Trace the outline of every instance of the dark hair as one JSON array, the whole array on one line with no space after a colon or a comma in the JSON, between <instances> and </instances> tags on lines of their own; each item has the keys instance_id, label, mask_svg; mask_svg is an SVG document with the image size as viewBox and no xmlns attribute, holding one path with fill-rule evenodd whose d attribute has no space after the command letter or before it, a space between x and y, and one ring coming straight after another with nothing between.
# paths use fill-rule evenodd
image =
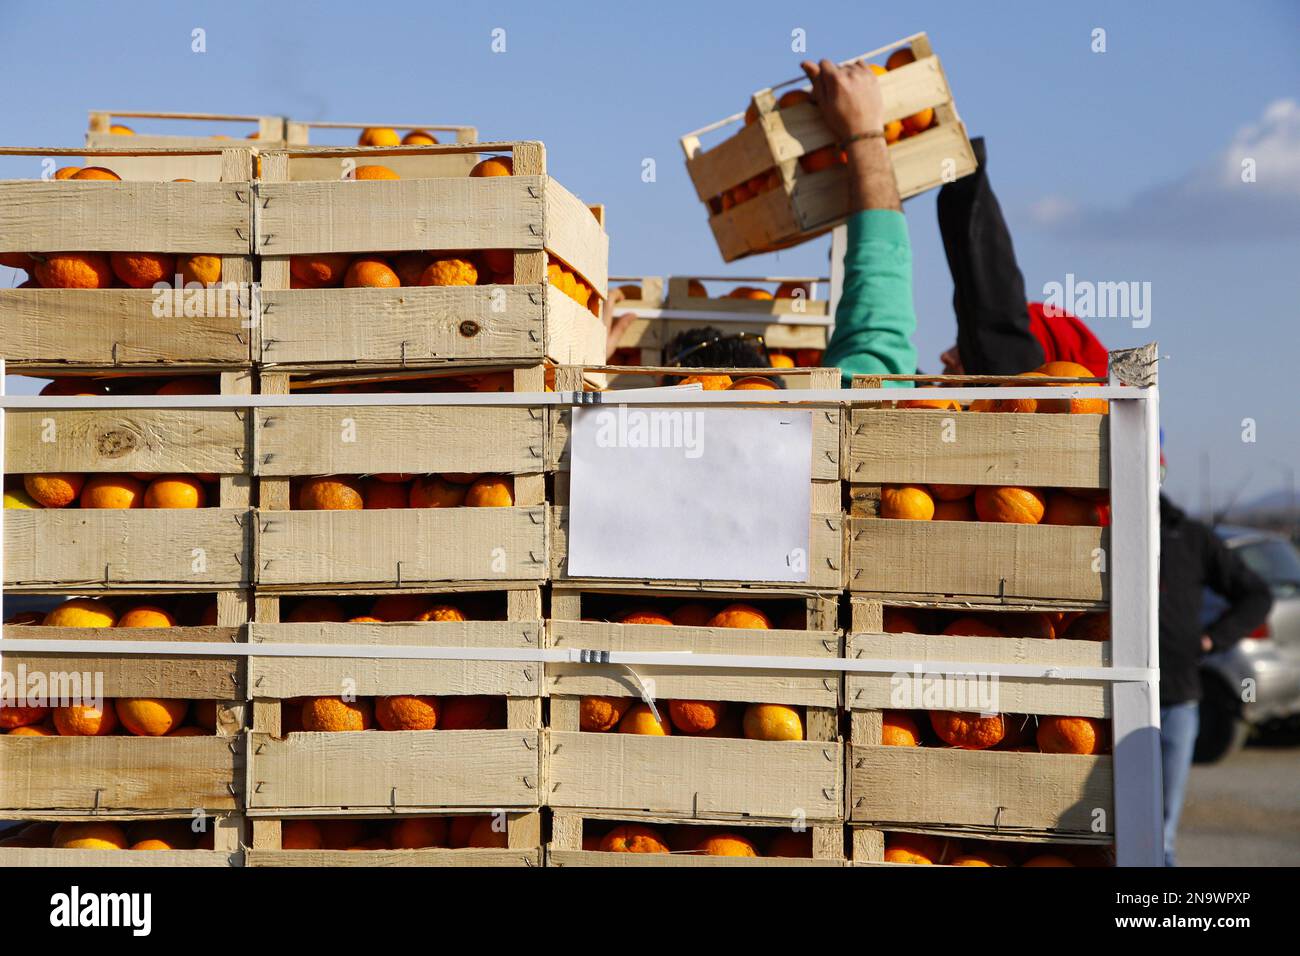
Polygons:
<instances>
[{"instance_id":1,"label":"dark hair","mask_svg":"<svg viewBox=\"0 0 1300 956\"><path fill-rule=\"evenodd\" d=\"M681 367L706 368L766 368L772 366L761 342L751 338L739 338L711 326L685 330L674 337L669 343L665 351L665 362L670 365L677 365L679 355Z\"/></svg>"}]
</instances>

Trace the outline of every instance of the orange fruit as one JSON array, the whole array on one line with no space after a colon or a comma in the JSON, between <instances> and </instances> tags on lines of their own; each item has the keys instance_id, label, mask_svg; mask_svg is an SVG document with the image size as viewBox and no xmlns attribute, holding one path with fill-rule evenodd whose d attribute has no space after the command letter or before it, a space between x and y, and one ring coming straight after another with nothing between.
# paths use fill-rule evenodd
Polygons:
<instances>
[{"instance_id":1,"label":"orange fruit","mask_svg":"<svg viewBox=\"0 0 1300 956\"><path fill-rule=\"evenodd\" d=\"M176 269L181 276L182 282L186 285L197 283L205 287L213 285L219 282L221 278L221 260L219 256L202 254L180 255L176 260Z\"/></svg>"},{"instance_id":2,"label":"orange fruit","mask_svg":"<svg viewBox=\"0 0 1300 956\"><path fill-rule=\"evenodd\" d=\"M760 288L749 286L738 286L727 293L726 298L760 301L770 301L774 298L772 294L766 290Z\"/></svg>"},{"instance_id":3,"label":"orange fruit","mask_svg":"<svg viewBox=\"0 0 1300 956\"><path fill-rule=\"evenodd\" d=\"M53 175L53 180L57 181L73 179L82 169L81 167L69 166L57 168Z\"/></svg>"},{"instance_id":4,"label":"orange fruit","mask_svg":"<svg viewBox=\"0 0 1300 956\"><path fill-rule=\"evenodd\" d=\"M670 718L675 729L687 734L703 733L714 729L719 725L727 709L725 702L713 701L672 700L668 705Z\"/></svg>"},{"instance_id":5,"label":"orange fruit","mask_svg":"<svg viewBox=\"0 0 1300 956\"><path fill-rule=\"evenodd\" d=\"M171 508L184 509L203 508L206 503L206 492L203 485L196 477L187 475L170 475L159 477L150 482L145 490L143 498L143 508Z\"/></svg>"},{"instance_id":6,"label":"orange fruit","mask_svg":"<svg viewBox=\"0 0 1300 956\"><path fill-rule=\"evenodd\" d=\"M55 708L52 717L55 726L60 736L103 736L111 734L117 727L118 721L112 701L106 699L99 708L86 705L71 705Z\"/></svg>"},{"instance_id":7,"label":"orange fruit","mask_svg":"<svg viewBox=\"0 0 1300 956\"><path fill-rule=\"evenodd\" d=\"M367 829L364 821L349 819L332 819L317 822L324 850L347 850L363 840Z\"/></svg>"},{"instance_id":8,"label":"orange fruit","mask_svg":"<svg viewBox=\"0 0 1300 956\"><path fill-rule=\"evenodd\" d=\"M973 521L977 519L972 499L968 498L953 500L940 500L935 502L935 509L932 520L941 521Z\"/></svg>"},{"instance_id":9,"label":"orange fruit","mask_svg":"<svg viewBox=\"0 0 1300 956\"><path fill-rule=\"evenodd\" d=\"M722 833L709 836L699 842L695 848L696 852L703 855L720 856L736 856L755 857L759 856L753 844L746 838L733 833Z\"/></svg>"},{"instance_id":10,"label":"orange fruit","mask_svg":"<svg viewBox=\"0 0 1300 956\"><path fill-rule=\"evenodd\" d=\"M97 166L91 166L79 169L68 178L80 181L120 181L121 177L108 168Z\"/></svg>"},{"instance_id":11,"label":"orange fruit","mask_svg":"<svg viewBox=\"0 0 1300 956\"><path fill-rule=\"evenodd\" d=\"M107 255L96 252L74 253L53 253L34 259L33 274L42 288L74 288L99 289L111 287L113 280L113 271Z\"/></svg>"},{"instance_id":12,"label":"orange fruit","mask_svg":"<svg viewBox=\"0 0 1300 956\"><path fill-rule=\"evenodd\" d=\"M281 850L318 850L323 848L323 840L321 830L315 821L308 820L284 820L281 825Z\"/></svg>"},{"instance_id":13,"label":"orange fruit","mask_svg":"<svg viewBox=\"0 0 1300 956\"><path fill-rule=\"evenodd\" d=\"M418 284L424 286L469 286L476 285L478 281L478 272L476 267L471 261L461 258L439 258L430 263L421 275Z\"/></svg>"},{"instance_id":14,"label":"orange fruit","mask_svg":"<svg viewBox=\"0 0 1300 956\"><path fill-rule=\"evenodd\" d=\"M885 862L921 865L934 864L943 858L943 841L922 834L906 833L889 833L886 838L886 846L883 858Z\"/></svg>"},{"instance_id":15,"label":"orange fruit","mask_svg":"<svg viewBox=\"0 0 1300 956\"><path fill-rule=\"evenodd\" d=\"M462 611L453 606L445 604L436 604L419 613L413 620L421 622L464 622L466 618Z\"/></svg>"},{"instance_id":16,"label":"orange fruit","mask_svg":"<svg viewBox=\"0 0 1300 956\"><path fill-rule=\"evenodd\" d=\"M647 609L638 609L624 613L619 619L617 623L626 624L637 624L670 625L674 623L672 619L656 611Z\"/></svg>"},{"instance_id":17,"label":"orange fruit","mask_svg":"<svg viewBox=\"0 0 1300 956\"><path fill-rule=\"evenodd\" d=\"M371 479L365 481L363 488L364 508L368 510L380 509L403 508L409 508L410 486L406 484L389 482Z\"/></svg>"},{"instance_id":18,"label":"orange fruit","mask_svg":"<svg viewBox=\"0 0 1300 956\"><path fill-rule=\"evenodd\" d=\"M119 617L115 626L120 628L139 627L172 627L177 625L174 616L166 610L152 605L138 605L130 608Z\"/></svg>"},{"instance_id":19,"label":"orange fruit","mask_svg":"<svg viewBox=\"0 0 1300 956\"><path fill-rule=\"evenodd\" d=\"M285 623L316 623L320 622L337 623L345 621L346 617L342 607L338 602L331 598L307 598L296 604L285 619Z\"/></svg>"},{"instance_id":20,"label":"orange fruit","mask_svg":"<svg viewBox=\"0 0 1300 956\"><path fill-rule=\"evenodd\" d=\"M897 402L897 407L901 409L915 409L960 410L960 406L951 400L933 399L911 399Z\"/></svg>"},{"instance_id":21,"label":"orange fruit","mask_svg":"<svg viewBox=\"0 0 1300 956\"><path fill-rule=\"evenodd\" d=\"M1054 525L1089 526L1103 526L1103 504L1074 496L1065 491L1053 490L1048 495L1043 516L1040 523ZM82 506L85 507L85 495L83 491Z\"/></svg>"},{"instance_id":22,"label":"orange fruit","mask_svg":"<svg viewBox=\"0 0 1300 956\"><path fill-rule=\"evenodd\" d=\"M1039 718L1036 740L1041 752L1056 754L1082 754L1087 755L1103 753L1106 748L1106 727L1095 719L1082 717L1046 716Z\"/></svg>"},{"instance_id":23,"label":"orange fruit","mask_svg":"<svg viewBox=\"0 0 1300 956\"><path fill-rule=\"evenodd\" d=\"M580 704L580 730L586 732L608 732L617 727L632 703L632 699L592 696L582 697Z\"/></svg>"},{"instance_id":24,"label":"orange fruit","mask_svg":"<svg viewBox=\"0 0 1300 956\"><path fill-rule=\"evenodd\" d=\"M127 835L119 824L104 822L88 822L86 823L62 823L55 829L51 842L52 847L62 849L82 849L115 850L127 849Z\"/></svg>"},{"instance_id":25,"label":"orange fruit","mask_svg":"<svg viewBox=\"0 0 1300 956\"><path fill-rule=\"evenodd\" d=\"M80 498L80 506L84 508L127 509L139 506L144 489L142 482L127 474L104 474L91 476L84 484Z\"/></svg>"},{"instance_id":26,"label":"orange fruit","mask_svg":"<svg viewBox=\"0 0 1300 956\"><path fill-rule=\"evenodd\" d=\"M795 368L794 359L790 356L781 352L773 352L769 351L769 356L772 368Z\"/></svg>"},{"instance_id":27,"label":"orange fruit","mask_svg":"<svg viewBox=\"0 0 1300 956\"><path fill-rule=\"evenodd\" d=\"M803 282L787 281L780 283L774 295L776 299L809 299L813 293L809 283Z\"/></svg>"},{"instance_id":28,"label":"orange fruit","mask_svg":"<svg viewBox=\"0 0 1300 956\"><path fill-rule=\"evenodd\" d=\"M919 746L921 734L919 727L911 715L904 711L892 710L883 711L882 720L882 736L881 743L885 746L907 746L912 747Z\"/></svg>"},{"instance_id":29,"label":"orange fruit","mask_svg":"<svg viewBox=\"0 0 1300 956\"><path fill-rule=\"evenodd\" d=\"M446 480L444 476L432 475L416 479L410 487L409 506L415 508L457 507L465 504L467 486Z\"/></svg>"},{"instance_id":30,"label":"orange fruit","mask_svg":"<svg viewBox=\"0 0 1300 956\"><path fill-rule=\"evenodd\" d=\"M954 484L931 483L927 487L934 498L945 501L958 500L968 498L974 493L974 485Z\"/></svg>"},{"instance_id":31,"label":"orange fruit","mask_svg":"<svg viewBox=\"0 0 1300 956\"><path fill-rule=\"evenodd\" d=\"M1040 522L1046 509L1042 494L1035 489L1000 486L981 486L975 492L975 509L980 521L1007 523L1036 524Z\"/></svg>"},{"instance_id":32,"label":"orange fruit","mask_svg":"<svg viewBox=\"0 0 1300 956\"><path fill-rule=\"evenodd\" d=\"M798 712L795 708L777 704L750 704L743 715L743 732L746 739L781 741L804 740L804 730L802 721Z\"/></svg>"},{"instance_id":33,"label":"orange fruit","mask_svg":"<svg viewBox=\"0 0 1300 956\"><path fill-rule=\"evenodd\" d=\"M778 386L774 384L772 380L766 377L760 376L749 376L737 380L730 386L730 390L778 390Z\"/></svg>"},{"instance_id":34,"label":"orange fruit","mask_svg":"<svg viewBox=\"0 0 1300 956\"><path fill-rule=\"evenodd\" d=\"M930 720L935 733L946 743L955 748L977 750L986 749L1001 742L1006 732L1006 725L1001 715L983 716L976 713L945 711L930 711Z\"/></svg>"},{"instance_id":35,"label":"orange fruit","mask_svg":"<svg viewBox=\"0 0 1300 956\"><path fill-rule=\"evenodd\" d=\"M647 826L636 824L622 824L613 828L602 837L598 845L599 850L605 852L654 853L667 853L671 851L657 830Z\"/></svg>"},{"instance_id":36,"label":"orange fruit","mask_svg":"<svg viewBox=\"0 0 1300 956\"><path fill-rule=\"evenodd\" d=\"M766 614L751 605L736 603L727 606L712 617L706 626L759 629L771 629L771 623Z\"/></svg>"},{"instance_id":37,"label":"orange fruit","mask_svg":"<svg viewBox=\"0 0 1300 956\"><path fill-rule=\"evenodd\" d=\"M637 703L628 709L618 725L618 733L640 735L667 736L672 734L671 725L661 716L658 720L648 705L644 703Z\"/></svg>"},{"instance_id":38,"label":"orange fruit","mask_svg":"<svg viewBox=\"0 0 1300 956\"><path fill-rule=\"evenodd\" d=\"M401 145L437 145L439 141L435 135L423 129L416 129L408 132L401 140Z\"/></svg>"},{"instance_id":39,"label":"orange fruit","mask_svg":"<svg viewBox=\"0 0 1300 956\"><path fill-rule=\"evenodd\" d=\"M811 91L807 89L796 89L789 90L781 95L777 101L777 109L784 109L805 103L809 103L813 102Z\"/></svg>"},{"instance_id":40,"label":"orange fruit","mask_svg":"<svg viewBox=\"0 0 1300 956\"><path fill-rule=\"evenodd\" d=\"M766 855L770 857L789 858L812 858L812 836L811 831L806 830L802 832L785 831L775 837L768 843Z\"/></svg>"},{"instance_id":41,"label":"orange fruit","mask_svg":"<svg viewBox=\"0 0 1300 956\"><path fill-rule=\"evenodd\" d=\"M1039 400L1030 398L1022 399L1006 399L988 400L993 403L986 410L1003 413L1032 413L1038 411ZM1045 377L1042 372L1033 371L1022 373L1018 377ZM1025 383L1026 387L1035 383Z\"/></svg>"},{"instance_id":42,"label":"orange fruit","mask_svg":"<svg viewBox=\"0 0 1300 956\"><path fill-rule=\"evenodd\" d=\"M884 136L886 144L892 144L902 138L904 126L902 120L888 120L884 126Z\"/></svg>"},{"instance_id":43,"label":"orange fruit","mask_svg":"<svg viewBox=\"0 0 1300 956\"><path fill-rule=\"evenodd\" d=\"M1075 864L1063 857L1055 854L1041 854L1028 860L1021 865L1025 867L1073 867Z\"/></svg>"},{"instance_id":44,"label":"orange fruit","mask_svg":"<svg viewBox=\"0 0 1300 956\"><path fill-rule=\"evenodd\" d=\"M305 288L321 288L337 286L341 283L352 259L352 255L348 253L324 253L312 255L299 255L290 257L290 274Z\"/></svg>"},{"instance_id":45,"label":"orange fruit","mask_svg":"<svg viewBox=\"0 0 1300 956\"><path fill-rule=\"evenodd\" d=\"M1047 413L1090 414L1108 414L1108 401L1100 399L1064 399L1060 400L1040 400L1037 411ZM1080 364L1066 361L1054 361L1046 363L1034 371L1046 376L1057 378L1093 378L1093 374L1088 368ZM1081 382L1073 387L1101 387L1097 382ZM1058 385L1054 387L1071 387L1066 385Z\"/></svg>"},{"instance_id":46,"label":"orange fruit","mask_svg":"<svg viewBox=\"0 0 1300 956\"><path fill-rule=\"evenodd\" d=\"M472 168L469 174L472 177L496 177L513 175L513 157L491 157L481 161Z\"/></svg>"},{"instance_id":47,"label":"orange fruit","mask_svg":"<svg viewBox=\"0 0 1300 956\"><path fill-rule=\"evenodd\" d=\"M933 520L935 507L933 499L925 488L915 485L884 485L881 490L880 513L881 518L913 520Z\"/></svg>"},{"instance_id":48,"label":"orange fruit","mask_svg":"<svg viewBox=\"0 0 1300 956\"><path fill-rule=\"evenodd\" d=\"M416 251L400 252L391 258L392 269L399 278L401 286L414 286L420 284L420 277L424 271L433 260L433 256L428 253Z\"/></svg>"},{"instance_id":49,"label":"orange fruit","mask_svg":"<svg viewBox=\"0 0 1300 956\"><path fill-rule=\"evenodd\" d=\"M41 737L58 736L57 730L53 726L52 722L47 721L43 723L19 726L7 731L7 735L18 736L36 736ZM4 845L1 840L0 845Z\"/></svg>"},{"instance_id":50,"label":"orange fruit","mask_svg":"<svg viewBox=\"0 0 1300 956\"><path fill-rule=\"evenodd\" d=\"M1005 636L1004 632L997 626L978 618L966 616L958 618L949 624L943 631L943 635L958 636L970 636L1001 637Z\"/></svg>"},{"instance_id":51,"label":"orange fruit","mask_svg":"<svg viewBox=\"0 0 1300 956\"><path fill-rule=\"evenodd\" d=\"M299 510L360 510L365 506L361 482L357 478L338 476L331 477L314 477L306 479L299 488L297 502Z\"/></svg>"},{"instance_id":52,"label":"orange fruit","mask_svg":"<svg viewBox=\"0 0 1300 956\"><path fill-rule=\"evenodd\" d=\"M913 51L910 47L902 47L892 52L886 61L885 70L893 70L916 61L916 57Z\"/></svg>"},{"instance_id":53,"label":"orange fruit","mask_svg":"<svg viewBox=\"0 0 1300 956\"><path fill-rule=\"evenodd\" d=\"M347 288L400 288L401 282L396 272L383 259L367 257L359 257L353 261L346 272L343 285Z\"/></svg>"},{"instance_id":54,"label":"orange fruit","mask_svg":"<svg viewBox=\"0 0 1300 956\"><path fill-rule=\"evenodd\" d=\"M393 849L417 849L435 847L446 847L448 843L448 822L446 817L413 817L401 819L394 822L389 832L389 843Z\"/></svg>"},{"instance_id":55,"label":"orange fruit","mask_svg":"<svg viewBox=\"0 0 1300 956\"><path fill-rule=\"evenodd\" d=\"M502 713L503 698L481 695L453 695L441 699L440 730L460 730L493 729L503 726Z\"/></svg>"},{"instance_id":56,"label":"orange fruit","mask_svg":"<svg viewBox=\"0 0 1300 956\"><path fill-rule=\"evenodd\" d=\"M121 282L132 288L141 289L151 288L158 282L171 283L176 272L175 256L156 253L144 252L121 253L113 251L110 255L110 265L113 272Z\"/></svg>"},{"instance_id":57,"label":"orange fruit","mask_svg":"<svg viewBox=\"0 0 1300 956\"><path fill-rule=\"evenodd\" d=\"M113 627L116 621L116 614L108 604L98 599L75 598L58 605L45 615L43 626L56 627Z\"/></svg>"},{"instance_id":58,"label":"orange fruit","mask_svg":"<svg viewBox=\"0 0 1300 956\"><path fill-rule=\"evenodd\" d=\"M375 718L382 729L388 731L405 731L432 730L437 726L440 708L438 698L430 696L397 695L377 697L374 705Z\"/></svg>"},{"instance_id":59,"label":"orange fruit","mask_svg":"<svg viewBox=\"0 0 1300 956\"><path fill-rule=\"evenodd\" d=\"M368 127L363 130L358 139L358 146L385 147L401 145L401 140L394 129L385 127Z\"/></svg>"},{"instance_id":60,"label":"orange fruit","mask_svg":"<svg viewBox=\"0 0 1300 956\"><path fill-rule=\"evenodd\" d=\"M892 607L884 607L883 612L883 632L888 633L922 633L921 626L914 613L906 608Z\"/></svg>"},{"instance_id":61,"label":"orange fruit","mask_svg":"<svg viewBox=\"0 0 1300 956\"><path fill-rule=\"evenodd\" d=\"M95 396L108 394L108 389L103 383L82 377L55 378L41 389L39 395L74 396Z\"/></svg>"},{"instance_id":62,"label":"orange fruit","mask_svg":"<svg viewBox=\"0 0 1300 956\"><path fill-rule=\"evenodd\" d=\"M684 377L678 384L685 385L699 384L703 390L728 390L733 383L730 375L723 375L692 375Z\"/></svg>"},{"instance_id":63,"label":"orange fruit","mask_svg":"<svg viewBox=\"0 0 1300 956\"><path fill-rule=\"evenodd\" d=\"M41 723L50 715L50 708L41 706L34 707L5 705L0 707L0 731L11 731Z\"/></svg>"},{"instance_id":64,"label":"orange fruit","mask_svg":"<svg viewBox=\"0 0 1300 956\"><path fill-rule=\"evenodd\" d=\"M933 108L927 107L915 113L903 118L902 123L903 129L909 134L915 135L929 128L934 124L935 114Z\"/></svg>"},{"instance_id":65,"label":"orange fruit","mask_svg":"<svg viewBox=\"0 0 1300 956\"><path fill-rule=\"evenodd\" d=\"M389 167L381 165L365 165L354 168L354 178L359 181L370 180L399 180L400 176Z\"/></svg>"},{"instance_id":66,"label":"orange fruit","mask_svg":"<svg viewBox=\"0 0 1300 956\"><path fill-rule=\"evenodd\" d=\"M50 474L35 474L25 475L23 479L24 488L29 496L45 508L63 508L74 502L83 489L85 480L83 475L76 473L54 473Z\"/></svg>"},{"instance_id":67,"label":"orange fruit","mask_svg":"<svg viewBox=\"0 0 1300 956\"><path fill-rule=\"evenodd\" d=\"M479 820L470 833L468 841L468 847L475 848L508 848L508 833L504 826L505 821L497 816L486 816Z\"/></svg>"},{"instance_id":68,"label":"orange fruit","mask_svg":"<svg viewBox=\"0 0 1300 956\"><path fill-rule=\"evenodd\" d=\"M114 704L117 715L125 729L136 736L162 736L181 725L188 710L188 701L162 698L118 698Z\"/></svg>"},{"instance_id":69,"label":"orange fruit","mask_svg":"<svg viewBox=\"0 0 1300 956\"><path fill-rule=\"evenodd\" d=\"M833 144L816 149L800 157L799 162L800 167L805 173L812 174L833 168L840 164L840 149L838 145Z\"/></svg>"},{"instance_id":70,"label":"orange fruit","mask_svg":"<svg viewBox=\"0 0 1300 956\"><path fill-rule=\"evenodd\" d=\"M513 478L509 476L488 475L478 479L466 489L464 505L468 507L507 507L514 505Z\"/></svg>"},{"instance_id":71,"label":"orange fruit","mask_svg":"<svg viewBox=\"0 0 1300 956\"><path fill-rule=\"evenodd\" d=\"M323 696L307 698L302 705L301 717L303 729L309 732L339 732L368 730L372 724L372 709L370 703L364 699L346 701L340 697Z\"/></svg>"}]
</instances>

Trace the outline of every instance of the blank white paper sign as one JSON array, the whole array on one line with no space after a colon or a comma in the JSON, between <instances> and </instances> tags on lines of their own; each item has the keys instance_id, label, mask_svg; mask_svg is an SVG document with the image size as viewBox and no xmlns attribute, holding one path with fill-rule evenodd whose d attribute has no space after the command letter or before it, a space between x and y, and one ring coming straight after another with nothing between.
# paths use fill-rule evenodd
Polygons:
<instances>
[{"instance_id":1,"label":"blank white paper sign","mask_svg":"<svg viewBox=\"0 0 1300 956\"><path fill-rule=\"evenodd\" d=\"M622 405L604 408L574 407L571 435L571 480L568 545L568 574L579 577L601 577L802 582L808 581L812 447L812 411L795 409L640 407Z\"/></svg>"}]
</instances>

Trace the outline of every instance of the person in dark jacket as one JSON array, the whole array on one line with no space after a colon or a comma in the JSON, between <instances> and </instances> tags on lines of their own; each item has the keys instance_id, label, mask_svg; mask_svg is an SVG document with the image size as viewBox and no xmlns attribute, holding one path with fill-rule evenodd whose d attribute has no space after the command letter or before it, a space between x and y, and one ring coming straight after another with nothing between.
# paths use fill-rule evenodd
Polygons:
<instances>
[{"instance_id":1,"label":"person in dark jacket","mask_svg":"<svg viewBox=\"0 0 1300 956\"><path fill-rule=\"evenodd\" d=\"M1165 865L1175 866L1175 838L1199 727L1200 663L1205 654L1230 648L1265 620L1273 603L1269 586L1226 546L1209 526L1193 519L1162 495L1160 499L1161 539L1159 586L1159 638L1161 749L1163 777ZM1206 628L1202 628L1202 599L1207 587L1227 600L1226 610Z\"/></svg>"}]
</instances>

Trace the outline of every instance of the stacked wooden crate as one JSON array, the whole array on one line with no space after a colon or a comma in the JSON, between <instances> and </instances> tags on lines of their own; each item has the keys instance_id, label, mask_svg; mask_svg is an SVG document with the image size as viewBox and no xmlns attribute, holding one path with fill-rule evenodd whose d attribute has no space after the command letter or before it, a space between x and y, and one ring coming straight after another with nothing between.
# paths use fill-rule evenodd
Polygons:
<instances>
[{"instance_id":1,"label":"stacked wooden crate","mask_svg":"<svg viewBox=\"0 0 1300 956\"><path fill-rule=\"evenodd\" d=\"M924 384L994 386L973 407L939 400L854 405L848 417L843 465L850 503L848 580L851 619L846 648L849 659L898 662L898 671L849 672L845 701L851 721L847 811L856 862L880 862L888 848L924 846L947 861L968 854L1101 860L1111 851L1116 831L1111 685L1103 670L1120 659L1111 640L1111 528L1097 524L1051 524L1052 511L1038 524L996 523L966 512L959 520L894 520L882 516L882 498L901 485L930 490L938 500L960 496L962 486L1004 486L1032 489L1051 501L1050 490L1067 488L1100 510L1097 521L1106 521L1112 476L1112 416L1103 413L1025 414L998 407L998 386L1025 386L1052 379L940 377ZM986 713L975 679L987 679L1006 734L996 746L968 750L944 744L930 726L935 711ZM1043 752L1034 737L1043 723L1059 716L1095 720L1106 743L1093 753ZM925 694L970 689L968 706L929 703ZM898 745L897 727L911 720L921 745ZM998 676L998 668L1032 665L1040 676ZM1073 669L1096 679L1053 680L1050 671ZM854 387L879 387L881 378L858 377ZM940 673L915 672L933 662ZM1154 351L1145 357L1154 371Z\"/></svg>"},{"instance_id":2,"label":"stacked wooden crate","mask_svg":"<svg viewBox=\"0 0 1300 956\"><path fill-rule=\"evenodd\" d=\"M619 665L575 662L546 665L549 712L545 782L553 822L547 865L758 865L782 863L838 865L843 861L843 748L839 734L840 674L832 664L826 671ZM554 408L552 444L556 471L548 642L551 649L641 653L672 651L708 654L839 658L843 650L838 618L843 579L839 468L840 408L833 405L814 408L809 577L801 583L576 577L567 570L570 407ZM615 727L602 733L585 724L584 711L592 698L611 698L618 713L644 702L668 725L673 701L723 702L725 714L714 732L649 737ZM745 739L741 716L756 703L793 708L803 725L802 740ZM673 852L645 854L602 851L604 837L627 825L647 827ZM727 834L748 841L759 855L740 858L712 855L699 849L701 840ZM762 630L710 624L713 615L733 605L745 605L770 623ZM582 368L561 368L556 379L559 390L581 387ZM792 370L781 378L809 377L828 388L836 370ZM631 611L647 612L660 623L623 623ZM646 386L658 384L664 369L638 371ZM623 391L619 400L635 401L634 391Z\"/></svg>"},{"instance_id":3,"label":"stacked wooden crate","mask_svg":"<svg viewBox=\"0 0 1300 956\"><path fill-rule=\"evenodd\" d=\"M292 148L264 153L255 196L255 243L262 279L261 313L254 345L261 394L307 397L254 413L252 470L258 485L253 642L471 651L475 648L539 649L542 645L542 587L549 574L550 524L546 483L552 457L547 415L541 406L490 403L401 404L400 392L543 392L555 361L603 359L606 241L600 209L587 207L546 174L544 150L535 142L397 148ZM538 661L368 657L360 653L338 658L253 656L250 661L253 723L247 764L252 865L541 865L542 673ZM373 255L390 261L404 252L452 257L504 256L509 272L488 284L302 288L291 277L296 257ZM359 510L306 510L294 489L316 476L352 481L366 498L428 481L461 494L472 475L499 476L512 493L509 507L377 507L377 497ZM338 696L367 709L380 698L407 695L436 700L445 721L429 730L304 731L295 721L306 700ZM465 175L485 155L511 160L514 175L479 178ZM401 178L365 181L346 175L365 165L383 165ZM556 280L575 275L595 292L582 304ZM451 711L485 709L478 720L446 723ZM439 846L403 851L413 839ZM445 610L419 621L421 606ZM349 840L372 852L348 854Z\"/></svg>"},{"instance_id":4,"label":"stacked wooden crate","mask_svg":"<svg viewBox=\"0 0 1300 956\"><path fill-rule=\"evenodd\" d=\"M241 408L136 408L142 394L248 393L252 388L247 284L251 277L251 149L229 148L184 151L217 164L219 181L193 183L89 181L52 179L60 156L111 169L124 161L162 159L166 151L131 147L103 150L3 149L4 156L29 157L36 178L0 182L0 248L9 263L37 271L36 255L71 250L97 256L137 251L218 256L223 280L237 286L232 296L197 289L187 298L169 288L40 288L29 283L0 291L7 373L53 379L51 405L9 410L5 416L4 455L7 493L21 499L25 475L65 475L67 486L78 490L91 475L118 476L137 491L156 476L183 475L198 480L206 508L138 507L6 507L4 514L4 590L11 602L17 594L28 607L47 609L67 598L93 599L96 613L78 626L42 626L39 610L6 619L4 638L40 639L57 645L46 651L2 654L6 681L45 679L50 693L67 703L144 697L188 701L185 736L0 736L0 817L68 824L92 821L122 828L133 840L149 820L177 820L199 849L159 854L52 849L49 831L29 836L28 845L0 848L4 863L147 864L226 865L238 859L242 821L244 669L240 655L151 659L111 651L115 642L137 640L241 642L249 608L251 525L247 416ZM111 626L125 610L141 605L161 607L178 627ZM63 640L103 641L104 652L59 653Z\"/></svg>"}]
</instances>

